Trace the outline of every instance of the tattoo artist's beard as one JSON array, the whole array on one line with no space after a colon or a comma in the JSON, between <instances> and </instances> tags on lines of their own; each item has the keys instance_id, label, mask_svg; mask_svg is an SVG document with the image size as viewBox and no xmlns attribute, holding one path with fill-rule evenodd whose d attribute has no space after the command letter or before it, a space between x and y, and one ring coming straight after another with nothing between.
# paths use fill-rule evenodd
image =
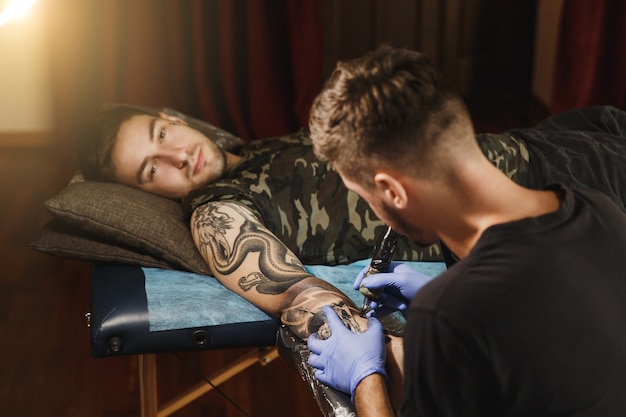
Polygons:
<instances>
[{"instance_id":1,"label":"tattoo artist's beard","mask_svg":"<svg viewBox=\"0 0 626 417\"><path fill-rule=\"evenodd\" d=\"M407 237L415 244L419 246L428 246L439 241L439 240L433 233L429 233L420 228L415 226L403 218L392 208L384 204L383 204L382 208L385 218L388 219L390 224L395 231Z\"/></svg>"}]
</instances>

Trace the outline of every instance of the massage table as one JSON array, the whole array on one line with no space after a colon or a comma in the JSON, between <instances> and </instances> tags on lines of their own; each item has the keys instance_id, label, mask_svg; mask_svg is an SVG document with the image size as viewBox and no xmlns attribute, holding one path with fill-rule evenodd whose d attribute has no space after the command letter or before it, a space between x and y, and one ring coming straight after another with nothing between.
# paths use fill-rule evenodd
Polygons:
<instances>
[{"instance_id":1,"label":"massage table","mask_svg":"<svg viewBox=\"0 0 626 417\"><path fill-rule=\"evenodd\" d=\"M203 381L160 406L157 393L156 353L239 348L250 348L249 353L207 378L216 386L257 363L266 364L280 356L308 384L324 416L355 416L349 396L325 386L317 381L306 361L308 354L305 344L280 323L223 286L214 278L188 272L114 264L96 264L92 270L90 312L88 313L92 354L94 358L104 358L122 355L138 355L141 407L141 417L167 417L211 390L212 386ZM349 265L331 266L306 266L310 273L331 283L340 289L358 305L362 304L363 296L352 288L354 277L370 260L362 260ZM415 268L433 277L445 269L445 264L438 262L410 262Z\"/></svg>"}]
</instances>

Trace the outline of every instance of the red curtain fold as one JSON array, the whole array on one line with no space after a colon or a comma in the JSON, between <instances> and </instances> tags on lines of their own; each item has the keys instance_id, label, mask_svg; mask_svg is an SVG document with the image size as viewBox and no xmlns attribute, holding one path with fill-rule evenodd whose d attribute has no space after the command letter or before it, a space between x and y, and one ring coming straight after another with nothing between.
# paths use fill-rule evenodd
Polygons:
<instances>
[{"instance_id":1,"label":"red curtain fold","mask_svg":"<svg viewBox=\"0 0 626 417\"><path fill-rule=\"evenodd\" d=\"M291 53L291 71L293 75L293 90L295 94L293 98L298 119L300 125L308 127L308 116L312 102L319 92L323 83L323 75L320 66L323 62L324 19L323 12L323 2L319 0L302 0L298 1L287 1L287 17L289 46Z\"/></svg>"},{"instance_id":2,"label":"red curtain fold","mask_svg":"<svg viewBox=\"0 0 626 417\"><path fill-rule=\"evenodd\" d=\"M606 104L626 109L626 3L622 0L564 0L558 47L555 66L551 112L555 113L569 109L591 105Z\"/></svg>"},{"instance_id":3,"label":"red curtain fold","mask_svg":"<svg viewBox=\"0 0 626 417\"><path fill-rule=\"evenodd\" d=\"M195 0L183 1L161 0L57 0L53 2L41 2L46 11L54 97L54 110L58 140L61 145L72 145L76 138L77 126L104 102L125 102L157 106L169 106L215 124L248 140L262 138L292 132L306 125L310 103L322 85L323 0Z\"/></svg>"}]
</instances>

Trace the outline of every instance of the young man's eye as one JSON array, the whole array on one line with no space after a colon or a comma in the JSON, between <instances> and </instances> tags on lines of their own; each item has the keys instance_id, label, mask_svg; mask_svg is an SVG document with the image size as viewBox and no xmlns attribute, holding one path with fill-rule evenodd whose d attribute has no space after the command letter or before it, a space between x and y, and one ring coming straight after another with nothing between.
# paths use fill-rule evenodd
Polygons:
<instances>
[{"instance_id":1,"label":"young man's eye","mask_svg":"<svg viewBox=\"0 0 626 417\"><path fill-rule=\"evenodd\" d=\"M165 137L166 131L165 133L165 129L164 127L160 129L159 134L159 139L164 139Z\"/></svg>"},{"instance_id":2,"label":"young man's eye","mask_svg":"<svg viewBox=\"0 0 626 417\"><path fill-rule=\"evenodd\" d=\"M156 164L155 164L150 167L149 176L150 180L151 179L154 177L154 173L155 175L157 169Z\"/></svg>"}]
</instances>

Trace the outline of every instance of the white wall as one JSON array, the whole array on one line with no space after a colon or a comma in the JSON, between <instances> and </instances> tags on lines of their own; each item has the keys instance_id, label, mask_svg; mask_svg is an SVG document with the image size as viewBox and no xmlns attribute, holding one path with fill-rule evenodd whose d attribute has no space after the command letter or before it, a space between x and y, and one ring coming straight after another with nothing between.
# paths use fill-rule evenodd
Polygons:
<instances>
[{"instance_id":1,"label":"white wall","mask_svg":"<svg viewBox=\"0 0 626 417\"><path fill-rule=\"evenodd\" d=\"M48 57L46 52L45 35L42 29L42 20L36 3L25 15L0 27L0 134L8 132L48 132L52 130L51 88L50 83Z\"/></svg>"}]
</instances>

